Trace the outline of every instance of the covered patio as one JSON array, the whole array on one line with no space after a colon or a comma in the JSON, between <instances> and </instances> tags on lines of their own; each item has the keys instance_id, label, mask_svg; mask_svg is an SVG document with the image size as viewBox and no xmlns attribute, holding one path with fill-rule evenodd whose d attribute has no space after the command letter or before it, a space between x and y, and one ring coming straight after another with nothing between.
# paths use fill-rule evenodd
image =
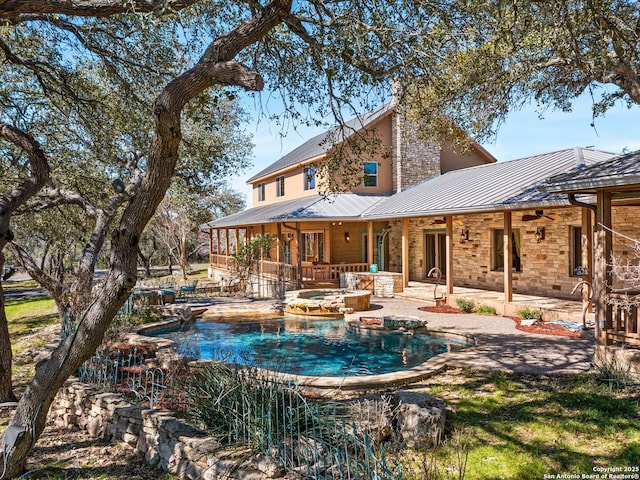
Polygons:
<instances>
[{"instance_id":1,"label":"covered patio","mask_svg":"<svg viewBox=\"0 0 640 480\"><path fill-rule=\"evenodd\" d=\"M269 246L262 251L255 264L255 273L263 278L294 288L326 286L338 287L341 273L368 272L372 264L383 268L387 251L385 240L388 229L388 221L362 221L361 214L381 200L384 196L344 193L308 197L257 207L205 224L201 228L209 233L210 255L210 275L214 270L230 272L234 269L234 259L243 244L258 236L269 237Z\"/></svg>"},{"instance_id":2,"label":"covered patio","mask_svg":"<svg viewBox=\"0 0 640 480\"><path fill-rule=\"evenodd\" d=\"M576 293L576 299L572 300L533 295L513 293L510 302L505 302L505 292L454 286L451 294L447 295L448 303L455 307L455 299L464 299L472 301L477 305L487 305L495 308L497 314L516 315L519 310L527 308L541 311L544 321L558 321L582 323L584 308L580 295ZM396 298L421 302L427 305L436 305L435 296L441 296L446 294L446 286L414 281L409 281L403 292L394 294ZM594 312L586 312L586 322L594 323Z\"/></svg>"},{"instance_id":3,"label":"covered patio","mask_svg":"<svg viewBox=\"0 0 640 480\"><path fill-rule=\"evenodd\" d=\"M599 344L609 346L613 344L640 347L640 332L638 322L638 307L640 303L640 246L637 228L633 229L634 235L623 234L619 231L631 224L636 226L635 213L640 206L640 150L601 163L582 167L551 178L539 188L546 192L567 194L570 201L574 204L595 212L595 227L593 284L595 288L595 306L596 326ZM615 208L623 208L630 212L626 217L625 224L613 222ZM595 204L578 202L575 195L586 195L595 198Z\"/></svg>"}]
</instances>

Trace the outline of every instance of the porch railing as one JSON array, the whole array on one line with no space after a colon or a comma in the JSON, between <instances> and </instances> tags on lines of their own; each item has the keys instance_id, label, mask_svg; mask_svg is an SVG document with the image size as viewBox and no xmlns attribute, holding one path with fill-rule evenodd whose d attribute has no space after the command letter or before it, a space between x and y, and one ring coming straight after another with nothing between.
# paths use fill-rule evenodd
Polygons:
<instances>
[{"instance_id":1,"label":"porch railing","mask_svg":"<svg viewBox=\"0 0 640 480\"><path fill-rule=\"evenodd\" d=\"M369 271L369 263L340 263L338 264L322 264L312 265L306 264L302 266L302 281L339 281L340 277L340 273L349 272L365 272ZM266 260L262 260L258 265L256 273L275 278L279 278L283 281L290 282L295 282L297 279L297 269L296 265ZM210 266L220 268L227 270L232 270L233 264L233 256L211 254L210 259Z\"/></svg>"},{"instance_id":2,"label":"porch railing","mask_svg":"<svg viewBox=\"0 0 640 480\"><path fill-rule=\"evenodd\" d=\"M369 270L369 263L341 263L339 264L333 264L303 265L302 268L302 276L303 280L311 281L334 280L340 280L340 273L353 272L365 272Z\"/></svg>"},{"instance_id":3,"label":"porch railing","mask_svg":"<svg viewBox=\"0 0 640 480\"><path fill-rule=\"evenodd\" d=\"M234 257L233 256L217 254L210 254L210 266L215 267L222 268L228 270L232 269L233 261Z\"/></svg>"},{"instance_id":4,"label":"porch railing","mask_svg":"<svg viewBox=\"0 0 640 480\"><path fill-rule=\"evenodd\" d=\"M638 328L638 307L640 303L640 295L633 295L614 293L610 293L607 308L611 309L611 320L606 320L602 333L606 344L610 344L614 341L640 346L640 332Z\"/></svg>"}]
</instances>

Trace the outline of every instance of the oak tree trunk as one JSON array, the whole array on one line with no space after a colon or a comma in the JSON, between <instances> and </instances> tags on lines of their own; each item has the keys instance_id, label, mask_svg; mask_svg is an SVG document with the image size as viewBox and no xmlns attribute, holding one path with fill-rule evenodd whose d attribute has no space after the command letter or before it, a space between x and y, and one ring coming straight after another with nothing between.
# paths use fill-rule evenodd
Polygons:
<instances>
[{"instance_id":1,"label":"oak tree trunk","mask_svg":"<svg viewBox=\"0 0 640 480\"><path fill-rule=\"evenodd\" d=\"M245 66L233 61L234 57L246 47L259 41L287 15L291 7L291 0L275 0L244 23L211 43L203 56L195 66L169 83L154 102L153 111L155 128L147 159L147 168L135 194L131 196L111 239L110 268L104 283L80 319L75 333L64 340L48 359L37 365L34 378L21 398L9 427L22 432L17 438L14 445L4 445L7 449L7 474L10 479L23 472L26 459L44 428L49 409L58 390L63 384L98 347L108 326L127 298L137 279L137 254L140 235L155 212L170 184L178 156L178 147L181 140L181 112L186 103L213 85L236 85L249 90L261 90L263 86L262 77Z\"/></svg>"}]
</instances>

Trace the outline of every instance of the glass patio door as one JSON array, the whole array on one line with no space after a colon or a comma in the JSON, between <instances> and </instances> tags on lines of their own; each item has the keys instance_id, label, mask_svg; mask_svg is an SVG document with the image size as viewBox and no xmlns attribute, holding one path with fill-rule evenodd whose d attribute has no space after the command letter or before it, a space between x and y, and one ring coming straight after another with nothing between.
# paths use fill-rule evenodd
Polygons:
<instances>
[{"instance_id":1,"label":"glass patio door","mask_svg":"<svg viewBox=\"0 0 640 480\"><path fill-rule=\"evenodd\" d=\"M434 268L438 268L441 273L441 278L445 278L447 273L446 268L446 232L430 232L425 234L424 244L425 248L424 257L425 261L424 278L435 278L433 277L428 277L429 272Z\"/></svg>"}]
</instances>

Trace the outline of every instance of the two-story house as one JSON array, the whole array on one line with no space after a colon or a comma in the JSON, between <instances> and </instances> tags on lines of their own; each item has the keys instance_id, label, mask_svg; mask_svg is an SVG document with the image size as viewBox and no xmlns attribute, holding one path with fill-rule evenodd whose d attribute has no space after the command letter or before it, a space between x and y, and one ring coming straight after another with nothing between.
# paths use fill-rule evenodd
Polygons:
<instances>
[{"instance_id":1,"label":"two-story house","mask_svg":"<svg viewBox=\"0 0 640 480\"><path fill-rule=\"evenodd\" d=\"M477 144L467 153L456 153L451 146L422 141L407 134L409 124L388 104L346 123L339 129L329 130L309 140L276 161L248 180L252 187L252 208L206 224L210 237L210 276L230 268L232 258L238 251L237 247L244 239L259 235L270 235L273 240L260 265L261 272L284 278L296 285L337 284L341 271L368 271L372 265L382 270L388 265L388 220L363 221L362 215L382 200L418 182L453 170L496 162L495 158ZM357 180L340 193L325 193L337 189L341 175L346 177L346 168ZM335 160L339 152L340 164L329 168L323 163ZM355 149L354 140L361 143Z\"/></svg>"}]
</instances>

